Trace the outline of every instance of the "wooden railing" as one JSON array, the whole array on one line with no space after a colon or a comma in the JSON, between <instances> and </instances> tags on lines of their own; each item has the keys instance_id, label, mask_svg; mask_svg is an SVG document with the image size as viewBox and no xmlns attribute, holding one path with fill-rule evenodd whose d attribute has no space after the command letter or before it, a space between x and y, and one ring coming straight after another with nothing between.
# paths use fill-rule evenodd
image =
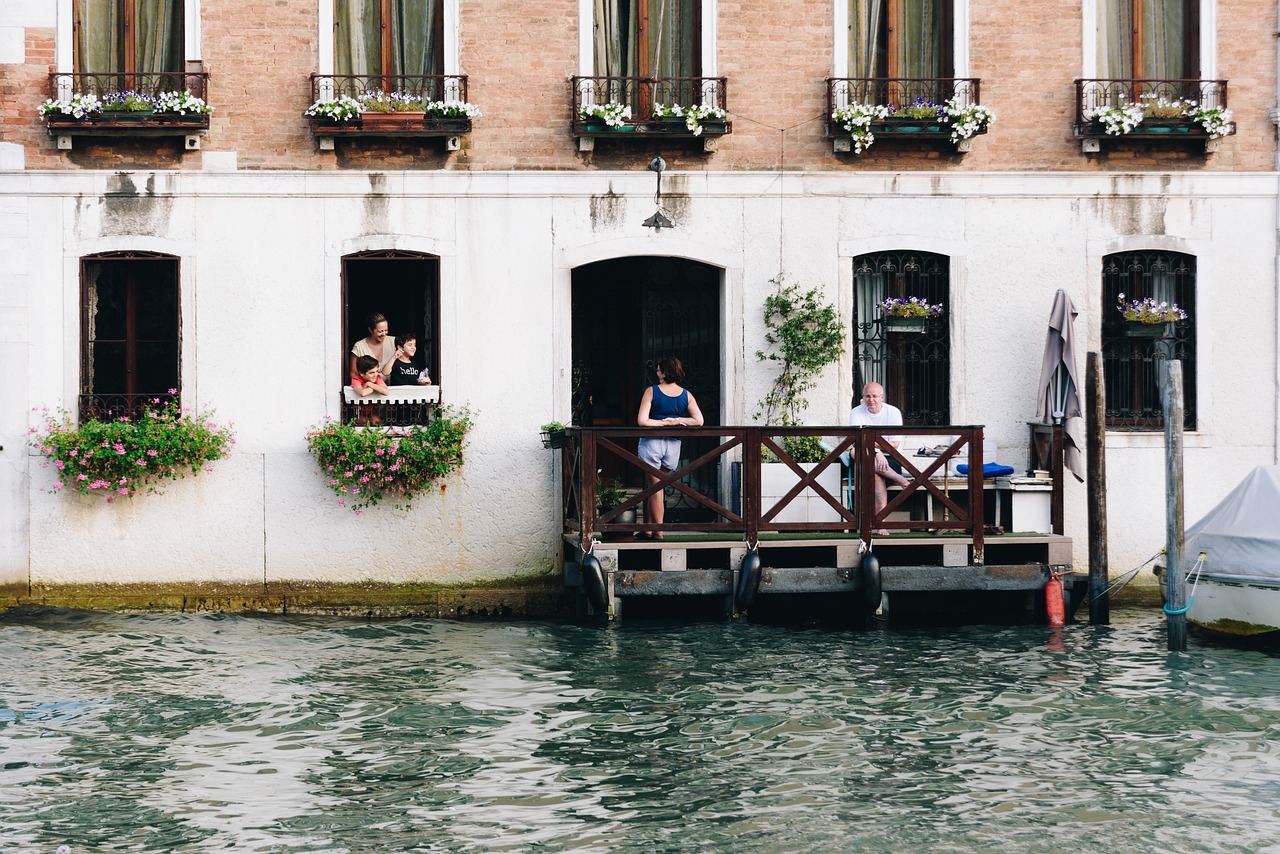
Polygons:
<instances>
[{"instance_id":1,"label":"wooden railing","mask_svg":"<svg viewBox=\"0 0 1280 854\"><path fill-rule=\"evenodd\" d=\"M595 535L618 536L646 533L710 533L756 545L762 533L856 533L868 543L877 530L961 531L970 534L975 563L983 562L984 512L981 426L855 428L845 427L720 427L692 428L570 428L562 456L562 508L565 531L587 542ZM668 472L651 467L636 455L637 440L645 436L683 440L686 456L678 470ZM878 449L899 463L909 484L891 494L887 504L879 513L874 508L874 452ZM937 438L940 434L952 437L949 446L926 465L889 442L888 437L901 437L901 448L913 448L913 436ZM663 524L631 518L655 493L681 499L683 515L669 511ZM597 481L606 469L630 487L626 499L614 508L599 508L596 499ZM762 470L767 458L786 466L795 480L779 498L762 494ZM914 495L927 495L945 510L941 519L890 518ZM826 451L817 463L799 464L790 449L793 441L805 437L818 438ZM820 521L782 521L785 510L803 497L806 502L819 504L828 518ZM954 499L946 485L956 488L955 477L942 481L949 460L967 463L963 500ZM823 483L823 473L834 467L840 474L835 495Z\"/></svg>"}]
</instances>

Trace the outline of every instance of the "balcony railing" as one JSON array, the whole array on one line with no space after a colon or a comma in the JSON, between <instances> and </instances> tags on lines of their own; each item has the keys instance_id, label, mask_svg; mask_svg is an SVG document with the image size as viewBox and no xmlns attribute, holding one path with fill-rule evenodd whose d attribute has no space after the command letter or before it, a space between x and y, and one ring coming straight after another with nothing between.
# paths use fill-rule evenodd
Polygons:
<instances>
[{"instance_id":1,"label":"balcony railing","mask_svg":"<svg viewBox=\"0 0 1280 854\"><path fill-rule=\"evenodd\" d=\"M1194 109L1227 109L1227 80L1167 79L1079 79L1075 82L1077 91L1075 125L1076 136L1080 138L1117 138L1167 141L1179 139L1192 139L1204 142L1210 135L1203 124L1191 115ZM1104 123L1094 116L1095 110L1124 107L1135 106L1142 110L1143 119L1124 134L1108 134ZM1219 135L1235 134L1235 126L1230 122Z\"/></svg>"},{"instance_id":2,"label":"balcony railing","mask_svg":"<svg viewBox=\"0 0 1280 854\"><path fill-rule=\"evenodd\" d=\"M669 138L718 137L731 133L733 127L727 117L727 78L680 77L660 78L636 77L578 77L571 78L572 115L571 132L574 137L637 134ZM655 107L710 107L720 114L698 119L699 131L695 134L682 116L655 116ZM603 118L582 115L583 108L593 105L617 104L630 108L630 117L615 125L608 125Z\"/></svg>"},{"instance_id":3,"label":"balcony railing","mask_svg":"<svg viewBox=\"0 0 1280 854\"><path fill-rule=\"evenodd\" d=\"M80 418L90 417L102 421L111 421L123 418L134 420L141 418L149 410L160 410L172 403L180 400L180 394L158 393L150 394L82 394L78 396Z\"/></svg>"},{"instance_id":4,"label":"balcony railing","mask_svg":"<svg viewBox=\"0 0 1280 854\"><path fill-rule=\"evenodd\" d=\"M116 93L134 92L152 99L165 92L185 92L209 102L209 74L205 72L100 72L96 73L50 73L49 78L49 98L66 101L77 95L94 95L100 100ZM46 115L46 124L51 134L137 136L181 136L209 127L209 114L142 111L117 111L104 110L87 114L83 118L57 113Z\"/></svg>"},{"instance_id":5,"label":"balcony railing","mask_svg":"<svg viewBox=\"0 0 1280 854\"><path fill-rule=\"evenodd\" d=\"M358 101L368 93L394 93L426 103L434 101L468 101L467 75L326 75L312 74L311 78L312 102L348 97ZM469 133L472 129L472 119L467 116L445 116L433 115L424 111L382 113L366 112L359 117L348 121L334 121L319 117L310 117L312 132L319 136L440 137Z\"/></svg>"},{"instance_id":6,"label":"balcony railing","mask_svg":"<svg viewBox=\"0 0 1280 854\"><path fill-rule=\"evenodd\" d=\"M694 428L570 428L562 459L563 518L566 532L586 542L596 535L633 535L639 533L712 533L754 545L763 533L856 533L868 543L877 529L967 532L976 563L983 563L984 508L981 426L862 428L836 427L718 427ZM674 472L660 471L638 459L636 441L643 436L684 439L690 458ZM901 464L910 483L894 493L881 511L874 510L874 452L878 449ZM910 447L915 436L937 437L941 432L953 437L947 450L924 465L887 441L888 435L905 437L901 445ZM619 472L621 481L637 485L619 507L599 509L596 499L598 472ZM788 469L789 478L781 496L769 497L762 489L762 466L769 454ZM825 456L815 464L797 464L789 450L788 438L815 437L824 442ZM915 495L924 495L944 510L939 518L902 519L899 512ZM656 493L662 493L668 510L663 524L632 518ZM795 521L786 509L803 501L819 511L808 521ZM945 478L946 465L958 458L968 464L968 475ZM669 508L676 497L684 507L679 514ZM963 499L952 495L964 490Z\"/></svg>"}]
</instances>

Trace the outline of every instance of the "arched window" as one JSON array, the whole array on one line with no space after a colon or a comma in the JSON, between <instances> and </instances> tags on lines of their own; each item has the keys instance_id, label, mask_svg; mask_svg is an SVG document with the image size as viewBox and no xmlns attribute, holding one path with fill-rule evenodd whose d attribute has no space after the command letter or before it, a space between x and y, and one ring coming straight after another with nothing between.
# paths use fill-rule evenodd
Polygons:
<instances>
[{"instance_id":1,"label":"arched window","mask_svg":"<svg viewBox=\"0 0 1280 854\"><path fill-rule=\"evenodd\" d=\"M855 350L853 398L859 397L861 388L868 382L878 382L885 386L887 402L902 410L904 423L918 425L944 425L949 423L950 338L949 260L946 256L925 252L887 252L859 256L854 261L854 334ZM884 299L915 297L944 307L941 316L927 319L922 332L891 331L878 306Z\"/></svg>"},{"instance_id":2,"label":"arched window","mask_svg":"<svg viewBox=\"0 0 1280 854\"><path fill-rule=\"evenodd\" d=\"M1179 359L1183 362L1184 429L1193 430L1196 424L1195 343L1195 296L1196 258L1177 252L1147 251L1112 254L1104 258L1102 284L1102 334L1107 427L1116 430L1146 431L1163 429L1161 365L1168 359ZM1149 324L1127 321L1119 309L1122 293L1125 304L1146 299L1177 305L1187 313L1187 319L1176 323Z\"/></svg>"},{"instance_id":3,"label":"arched window","mask_svg":"<svg viewBox=\"0 0 1280 854\"><path fill-rule=\"evenodd\" d=\"M180 314L179 261L175 256L146 252L116 252L86 256L81 259L81 336L80 409L82 415L106 416L139 415L156 397L166 401L180 391Z\"/></svg>"}]
</instances>

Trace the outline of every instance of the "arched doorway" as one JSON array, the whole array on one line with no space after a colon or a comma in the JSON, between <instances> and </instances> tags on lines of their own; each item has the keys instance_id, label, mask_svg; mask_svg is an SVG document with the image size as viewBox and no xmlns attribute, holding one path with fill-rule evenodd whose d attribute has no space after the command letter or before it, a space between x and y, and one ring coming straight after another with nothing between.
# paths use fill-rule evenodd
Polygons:
<instances>
[{"instance_id":1,"label":"arched doorway","mask_svg":"<svg viewBox=\"0 0 1280 854\"><path fill-rule=\"evenodd\" d=\"M655 381L653 366L659 357L670 354L680 358L686 369L686 386L695 394L708 426L721 424L721 269L707 264L685 259L655 256L636 256L596 262L575 268L572 275L572 401L573 423L580 426L633 426L643 388ZM635 472L621 470L613 460L601 460L602 478L634 478ZM691 459L711 446L711 440L684 442L683 456ZM698 489L715 490L713 483L699 484Z\"/></svg>"}]
</instances>

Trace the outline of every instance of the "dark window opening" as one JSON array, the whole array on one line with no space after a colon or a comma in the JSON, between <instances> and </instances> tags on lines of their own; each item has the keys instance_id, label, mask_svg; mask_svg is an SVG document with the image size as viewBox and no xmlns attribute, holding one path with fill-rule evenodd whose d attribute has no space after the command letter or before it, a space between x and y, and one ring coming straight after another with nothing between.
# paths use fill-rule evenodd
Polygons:
<instances>
[{"instance_id":1,"label":"dark window opening","mask_svg":"<svg viewBox=\"0 0 1280 854\"><path fill-rule=\"evenodd\" d=\"M368 335L368 317L376 312L387 318L389 335L401 340L410 332L417 338L417 352L413 361L428 372L433 384L441 385L439 334L439 258L423 253L390 250L365 252L343 258L343 323L340 374L344 386L350 384L350 354L355 342ZM424 423L435 407L415 404L386 404L397 409L382 423ZM344 406L344 420L355 415Z\"/></svg>"},{"instance_id":2,"label":"dark window opening","mask_svg":"<svg viewBox=\"0 0 1280 854\"><path fill-rule=\"evenodd\" d=\"M950 423L950 330L949 257L928 252L891 252L860 256L854 260L854 329L855 355L851 408L858 403L864 384L874 381L884 385L887 402L899 408L907 425L946 425ZM927 321L923 332L898 332L888 330L877 305L885 299L916 297L943 306L943 314Z\"/></svg>"},{"instance_id":3,"label":"dark window opening","mask_svg":"<svg viewBox=\"0 0 1280 854\"><path fill-rule=\"evenodd\" d=\"M1103 269L1102 317L1103 356L1107 427L1117 430L1146 431L1163 430L1162 367L1171 358L1183 362L1184 430L1196 429L1195 330L1195 298L1196 258L1175 252L1133 252L1106 256ZM1118 307L1122 293L1126 303L1149 298L1178 305L1189 317L1181 322L1151 326L1126 320Z\"/></svg>"},{"instance_id":4,"label":"dark window opening","mask_svg":"<svg viewBox=\"0 0 1280 854\"><path fill-rule=\"evenodd\" d=\"M180 391L180 346L179 267L177 258L153 253L116 253L84 257L81 263L82 308L81 413L101 417L127 415L135 417L156 400L167 401Z\"/></svg>"}]
</instances>

